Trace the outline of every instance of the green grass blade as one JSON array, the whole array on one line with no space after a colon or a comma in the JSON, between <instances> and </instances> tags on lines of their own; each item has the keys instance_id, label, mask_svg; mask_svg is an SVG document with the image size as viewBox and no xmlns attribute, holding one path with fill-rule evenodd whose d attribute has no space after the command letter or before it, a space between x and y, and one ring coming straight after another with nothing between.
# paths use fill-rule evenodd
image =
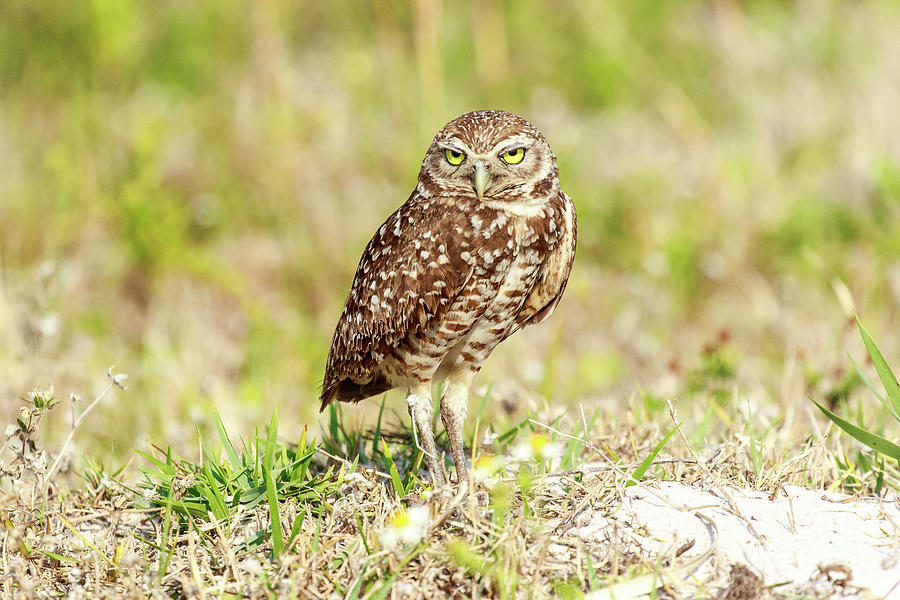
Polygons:
<instances>
[{"instance_id":1,"label":"green grass blade","mask_svg":"<svg viewBox=\"0 0 900 600\"><path fill-rule=\"evenodd\" d=\"M99 548L89 540L61 515L56 517L87 546L92 550L111 567L116 568L117 565Z\"/></svg>"},{"instance_id":2,"label":"green grass blade","mask_svg":"<svg viewBox=\"0 0 900 600\"><path fill-rule=\"evenodd\" d=\"M293 470L291 477L291 481L306 481L309 465L313 456L317 453L319 449L313 440L312 449L308 450L309 447L306 442L306 430L305 428L295 456Z\"/></svg>"},{"instance_id":3,"label":"green grass blade","mask_svg":"<svg viewBox=\"0 0 900 600\"><path fill-rule=\"evenodd\" d=\"M276 402L267 432L264 457L263 458L263 464L266 470L269 471L273 470L275 453L277 445L277 434L278 426L279 406Z\"/></svg>"},{"instance_id":4,"label":"green grass blade","mask_svg":"<svg viewBox=\"0 0 900 600\"><path fill-rule=\"evenodd\" d=\"M76 564L80 563L80 561L74 558L43 550L37 549L34 553L43 555L61 562L65 562L69 563Z\"/></svg>"},{"instance_id":5,"label":"green grass blade","mask_svg":"<svg viewBox=\"0 0 900 600\"><path fill-rule=\"evenodd\" d=\"M157 587L161 586L163 579L167 572L169 563L175 550L174 544L169 549L169 537L174 499L173 501L174 492L170 485L168 496L165 501L165 507L163 519L163 530L161 543L162 551L160 552L159 567L157 573Z\"/></svg>"},{"instance_id":6,"label":"green grass blade","mask_svg":"<svg viewBox=\"0 0 900 600\"><path fill-rule=\"evenodd\" d=\"M165 508L170 508L173 512L181 515L207 518L207 514L210 510L209 504L194 501L174 500L159 498L152 501L154 505Z\"/></svg>"},{"instance_id":7,"label":"green grass blade","mask_svg":"<svg viewBox=\"0 0 900 600\"><path fill-rule=\"evenodd\" d=\"M289 551L292 546L301 530L301 528L307 514L307 510L305 507L300 511L299 511L295 517L289 536L287 547Z\"/></svg>"},{"instance_id":8,"label":"green grass blade","mask_svg":"<svg viewBox=\"0 0 900 600\"><path fill-rule=\"evenodd\" d=\"M882 393L879 391L863 372L861 368L848 351L848 357L862 381L869 389L890 412L894 415L894 410Z\"/></svg>"},{"instance_id":9,"label":"green grass blade","mask_svg":"<svg viewBox=\"0 0 900 600\"><path fill-rule=\"evenodd\" d=\"M900 446L888 440L855 425L847 421L829 410L814 400L812 400L816 405L826 416L843 430L855 439L876 451L895 460L900 461Z\"/></svg>"},{"instance_id":10,"label":"green grass blade","mask_svg":"<svg viewBox=\"0 0 900 600\"><path fill-rule=\"evenodd\" d=\"M664 439L660 441L647 457L639 464L632 474L630 480L625 483L625 487L629 487L637 484L643 477L646 471L663 447L680 427L681 423L679 423L675 428L666 435Z\"/></svg>"},{"instance_id":11,"label":"green grass blade","mask_svg":"<svg viewBox=\"0 0 900 600\"><path fill-rule=\"evenodd\" d=\"M592 593L600 589L600 585L589 553L586 553L585 556L587 565L589 585L589 589Z\"/></svg>"},{"instance_id":12,"label":"green grass blade","mask_svg":"<svg viewBox=\"0 0 900 600\"><path fill-rule=\"evenodd\" d=\"M363 584L368 574L368 572L360 572L356 577L346 595L344 600L357 600Z\"/></svg>"},{"instance_id":13,"label":"green grass blade","mask_svg":"<svg viewBox=\"0 0 900 600\"><path fill-rule=\"evenodd\" d=\"M862 324L857 317L857 323L862 337L870 357L877 373L884 387L886 393L894 409L892 412L896 419L899 412L900 414L900 384L872 337Z\"/></svg>"},{"instance_id":14,"label":"green grass blade","mask_svg":"<svg viewBox=\"0 0 900 600\"><path fill-rule=\"evenodd\" d=\"M245 489L251 487L248 474L244 468L243 464L236 452L232 444L219 414L215 407L212 407L213 416L218 435L234 471L237 475L241 487Z\"/></svg>"},{"instance_id":15,"label":"green grass blade","mask_svg":"<svg viewBox=\"0 0 900 600\"><path fill-rule=\"evenodd\" d=\"M278 425L279 407L276 403L271 420L266 432L265 451L263 458L263 474L265 482L266 494L270 517L273 547L273 556L277 559L282 553L284 549L276 483L276 478L274 467Z\"/></svg>"},{"instance_id":16,"label":"green grass blade","mask_svg":"<svg viewBox=\"0 0 900 600\"><path fill-rule=\"evenodd\" d=\"M495 442L502 446L511 443L516 437L521 428L531 424L527 416L525 419L513 427L496 438Z\"/></svg>"},{"instance_id":17,"label":"green grass blade","mask_svg":"<svg viewBox=\"0 0 900 600\"><path fill-rule=\"evenodd\" d=\"M335 441L339 446L341 442L339 435L340 429L338 422L338 410L337 403L331 403L329 406L329 429L330 439Z\"/></svg>"},{"instance_id":18,"label":"green grass blade","mask_svg":"<svg viewBox=\"0 0 900 600\"><path fill-rule=\"evenodd\" d=\"M316 526L312 542L308 551L308 556L314 556L318 553L320 544L321 526L322 514L320 511L317 516Z\"/></svg>"},{"instance_id":19,"label":"green grass blade","mask_svg":"<svg viewBox=\"0 0 900 600\"><path fill-rule=\"evenodd\" d=\"M490 574L490 570L491 562L485 557L480 555L466 543L460 540L456 540L448 543L447 548L452 559L457 565L462 567L470 572L485 576Z\"/></svg>"},{"instance_id":20,"label":"green grass blade","mask_svg":"<svg viewBox=\"0 0 900 600\"><path fill-rule=\"evenodd\" d=\"M271 471L267 469L264 473L264 477L266 481L266 493L270 516L273 546L273 556L276 560L283 552L283 541L277 493L273 476Z\"/></svg>"},{"instance_id":21,"label":"green grass blade","mask_svg":"<svg viewBox=\"0 0 900 600\"><path fill-rule=\"evenodd\" d=\"M157 467L158 472L154 472L154 476L161 478L170 478L175 475L176 469L170 464L162 461L150 454L136 449L136 453L144 458L156 467ZM150 470L144 469L145 473Z\"/></svg>"},{"instance_id":22,"label":"green grass blade","mask_svg":"<svg viewBox=\"0 0 900 600\"><path fill-rule=\"evenodd\" d=\"M382 396L382 401L380 406L372 443L371 455L374 461L378 451L377 443L381 436L382 418L387 396L386 394Z\"/></svg>"},{"instance_id":23,"label":"green grass blade","mask_svg":"<svg viewBox=\"0 0 900 600\"><path fill-rule=\"evenodd\" d=\"M382 438L383 450L388 462L389 470L391 476L393 487L398 496L401 497L405 495L405 489L404 485L386 442Z\"/></svg>"},{"instance_id":24,"label":"green grass blade","mask_svg":"<svg viewBox=\"0 0 900 600\"><path fill-rule=\"evenodd\" d=\"M876 397L890 414L892 415L894 419L900 422L900 413L897 412L885 396L876 389L872 383L866 376L856 361L848 353L848 356L855 369L863 382Z\"/></svg>"},{"instance_id":25,"label":"green grass blade","mask_svg":"<svg viewBox=\"0 0 900 600\"><path fill-rule=\"evenodd\" d=\"M368 542L365 531L361 516L358 509L354 508L354 514L357 527L358 533L366 550L367 555L371 555L372 551Z\"/></svg>"},{"instance_id":26,"label":"green grass blade","mask_svg":"<svg viewBox=\"0 0 900 600\"><path fill-rule=\"evenodd\" d=\"M215 519L219 520L223 520L227 518L228 514L224 499L214 482L209 482L205 483L199 483L198 487Z\"/></svg>"}]
</instances>

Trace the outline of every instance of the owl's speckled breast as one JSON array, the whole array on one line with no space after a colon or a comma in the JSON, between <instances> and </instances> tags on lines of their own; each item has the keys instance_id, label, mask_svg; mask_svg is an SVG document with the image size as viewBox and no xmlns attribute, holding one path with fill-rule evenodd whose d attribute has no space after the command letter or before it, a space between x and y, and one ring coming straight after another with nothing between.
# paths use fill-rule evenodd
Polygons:
<instances>
[{"instance_id":1,"label":"owl's speckled breast","mask_svg":"<svg viewBox=\"0 0 900 600\"><path fill-rule=\"evenodd\" d=\"M562 228L547 225L548 219L561 216L559 203L548 202L531 216L512 214L503 207L495 207L484 204L469 207L470 234L459 239L459 245L454 248L472 268L471 276L450 306L443 318L405 338L381 365L384 375L395 385L400 386L411 380L428 381L435 377L442 377L454 369L478 369L494 348L519 327L524 306L536 289L543 261L555 251L564 232Z\"/></svg>"}]
</instances>

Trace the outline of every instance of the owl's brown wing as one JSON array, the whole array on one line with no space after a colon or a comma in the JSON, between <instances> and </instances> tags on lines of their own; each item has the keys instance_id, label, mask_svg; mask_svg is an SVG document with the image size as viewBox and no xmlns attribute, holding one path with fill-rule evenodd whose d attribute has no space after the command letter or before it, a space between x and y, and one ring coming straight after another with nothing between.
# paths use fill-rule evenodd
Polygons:
<instances>
[{"instance_id":1,"label":"owl's brown wing","mask_svg":"<svg viewBox=\"0 0 900 600\"><path fill-rule=\"evenodd\" d=\"M556 245L550 250L541 267L538 283L529 296L517 317L515 326L506 335L510 335L524 326L541 323L552 313L564 293L574 260L577 236L577 224L574 203L566 194L560 192L559 196L549 202L551 212L548 219L539 224L543 227L550 227L557 228L561 231ZM542 237L547 238L542 232L538 234Z\"/></svg>"},{"instance_id":2,"label":"owl's brown wing","mask_svg":"<svg viewBox=\"0 0 900 600\"><path fill-rule=\"evenodd\" d=\"M333 400L357 401L390 389L392 385L377 372L379 363L408 335L424 328L434 319L441 317L472 274L472 266L461 257L468 233L462 212L453 210L443 210L418 197L414 195L385 221L366 247L357 269L344 309L335 331L328 357L321 395L321 411Z\"/></svg>"}]
</instances>

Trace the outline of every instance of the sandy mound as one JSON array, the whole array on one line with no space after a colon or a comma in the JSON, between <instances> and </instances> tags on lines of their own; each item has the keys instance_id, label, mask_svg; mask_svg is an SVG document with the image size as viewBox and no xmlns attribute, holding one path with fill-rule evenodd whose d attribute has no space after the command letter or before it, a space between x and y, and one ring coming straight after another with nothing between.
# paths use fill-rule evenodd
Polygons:
<instances>
[{"instance_id":1,"label":"sandy mound","mask_svg":"<svg viewBox=\"0 0 900 600\"><path fill-rule=\"evenodd\" d=\"M628 488L623 504L609 517L599 513L583 516L572 533L586 541L608 536L610 529L620 531L648 554L661 557L660 576L669 585L685 594L689 586L731 598L754 598L766 593L764 585L779 593L791 591L823 597L900 598L900 511L896 496L890 499L860 498L784 485L773 495L730 487L699 489L670 481ZM654 584L651 577L593 595L597 598L637 597L659 585L659 574ZM721 581L728 565L733 565L729 582ZM694 546L684 548L691 539Z\"/></svg>"}]
</instances>

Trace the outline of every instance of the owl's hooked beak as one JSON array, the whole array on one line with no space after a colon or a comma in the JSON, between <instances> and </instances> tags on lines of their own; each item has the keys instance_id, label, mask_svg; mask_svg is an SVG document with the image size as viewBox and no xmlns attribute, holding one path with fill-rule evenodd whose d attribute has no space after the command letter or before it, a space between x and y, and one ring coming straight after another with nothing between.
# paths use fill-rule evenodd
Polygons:
<instances>
[{"instance_id":1,"label":"owl's hooked beak","mask_svg":"<svg viewBox=\"0 0 900 600\"><path fill-rule=\"evenodd\" d=\"M484 192L491 183L491 176L489 171L484 164L478 163L472 176L473 186L479 201L483 199Z\"/></svg>"}]
</instances>

